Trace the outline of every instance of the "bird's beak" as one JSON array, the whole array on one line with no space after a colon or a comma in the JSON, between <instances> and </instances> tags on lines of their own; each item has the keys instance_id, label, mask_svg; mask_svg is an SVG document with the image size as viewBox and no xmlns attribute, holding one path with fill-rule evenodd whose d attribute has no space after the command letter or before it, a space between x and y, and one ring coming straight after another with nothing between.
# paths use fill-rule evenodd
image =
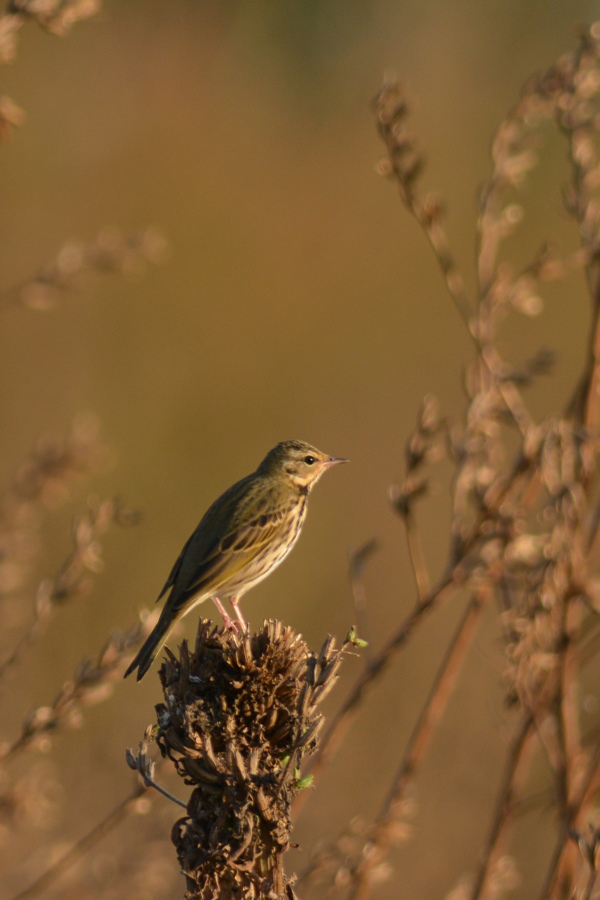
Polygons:
<instances>
[{"instance_id":1,"label":"bird's beak","mask_svg":"<svg viewBox=\"0 0 600 900\"><path fill-rule=\"evenodd\" d=\"M324 466L329 467L348 462L349 460L345 458L335 458L331 457L323 463Z\"/></svg>"}]
</instances>

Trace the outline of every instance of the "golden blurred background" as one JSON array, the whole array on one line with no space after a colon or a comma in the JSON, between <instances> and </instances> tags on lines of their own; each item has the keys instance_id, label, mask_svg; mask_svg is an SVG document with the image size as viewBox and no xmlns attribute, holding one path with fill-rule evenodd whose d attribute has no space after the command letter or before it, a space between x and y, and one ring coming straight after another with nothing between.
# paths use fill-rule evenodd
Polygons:
<instances>
[{"instance_id":1,"label":"golden blurred background","mask_svg":"<svg viewBox=\"0 0 600 900\"><path fill-rule=\"evenodd\" d=\"M77 414L95 413L116 462L49 517L36 578L53 573L69 550L69 522L90 493L121 496L144 513L140 526L105 537L105 566L89 598L58 611L45 635L1 684L4 740L13 739L28 708L51 701L81 659L95 654L112 628L132 626L141 607L152 605L180 548L210 502L229 484L251 471L278 439L299 438L351 461L316 490L302 541L284 566L245 599L244 609L253 625L275 616L299 630L316 650L328 632L343 637L356 618L348 580L348 552L374 536L382 543L367 570L369 652L374 652L411 608L415 592L401 525L389 506L388 488L402 477L404 446L424 394L435 393L445 412L459 421L464 404L461 376L472 350L423 236L401 207L395 187L374 173L381 152L369 104L387 71L399 74L414 102L413 123L428 161L425 184L442 192L448 206L450 237L469 286L473 286L475 192L488 175L490 138L527 77L575 46L577 25L598 15L598 3L521 1L501 3L327 0L242 3L145 0L145 4L110 2L61 41L31 26L21 31L16 62L2 70L2 91L26 110L26 121L2 151L0 263L5 290L29 278L70 239L91 240L108 225L127 233L153 224L169 239L169 259L136 278L96 274L82 291L66 291L51 311L5 305L0 332L2 439L0 461L4 484L41 434L64 432ZM502 647L493 641L476 647L416 785L413 837L392 853L393 873L373 891L373 897L444 897L475 865L497 787L508 727L502 707ZM373 817L381 804L457 611L450 607L426 623L374 693L301 818L286 868L300 871L317 842L335 834L354 816ZM55 777L56 811L19 850L9 840L0 851L12 865L4 884L15 893L48 864L48 836L57 855L129 792L133 776L124 764L124 747L136 746L161 697L155 669L141 684L119 683L112 701L88 710L83 728L58 734L52 751L35 762ZM575 277L572 290L549 288L542 317L514 317L506 327L503 352L516 363L543 345L558 350L556 371L529 395L536 416L552 410L569 395L580 367L587 316L585 294ZM147 896L182 896L184 887L168 837L176 809L158 798L148 818L135 817L95 850L83 883L71 872L49 896L118 896L123 870L142 851L164 861ZM576 236L562 208L564 147L551 135L543 163L527 190L526 234L512 244L516 260L549 235L563 251L576 247ZM427 556L434 576L445 564L449 517L448 473L442 465L436 492L420 509ZM538 851L547 848L553 824L539 809L523 821L517 897L528 898L539 884ZM334 709L365 662L348 661L329 707ZM193 614L179 633L191 638L196 628Z\"/></svg>"}]
</instances>

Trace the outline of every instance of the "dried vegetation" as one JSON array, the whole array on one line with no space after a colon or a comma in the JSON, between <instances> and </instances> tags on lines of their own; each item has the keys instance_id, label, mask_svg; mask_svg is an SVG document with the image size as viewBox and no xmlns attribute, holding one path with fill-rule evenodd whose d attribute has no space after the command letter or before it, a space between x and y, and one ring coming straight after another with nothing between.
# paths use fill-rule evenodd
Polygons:
<instances>
[{"instance_id":1,"label":"dried vegetation","mask_svg":"<svg viewBox=\"0 0 600 900\"><path fill-rule=\"evenodd\" d=\"M295 896L284 874L282 856L290 844L292 800L308 783L299 776L301 758L314 752L322 719L315 709L332 687L344 648L352 644L351 639L338 651L330 637L317 656L311 652L301 637L275 620L267 622L256 633L247 636L215 629L208 620L200 620L195 650L190 656L184 643L180 660L169 653L160 673L165 702L156 707L158 723L154 735L162 754L173 762L180 777L194 788L187 805L187 815L175 823L172 837L188 887L188 896L205 900L223 898Z\"/></svg>"},{"instance_id":2,"label":"dried vegetation","mask_svg":"<svg viewBox=\"0 0 600 900\"><path fill-rule=\"evenodd\" d=\"M415 580L415 604L381 649L372 648L363 670L319 739L316 706L333 682L340 656L330 639L316 655L291 630L274 621L248 637L215 630L202 620L193 653L183 643L178 657L170 653L159 671L164 697L157 707L157 721L128 763L143 779L106 817L13 897L39 896L96 848L157 784L147 746L154 741L192 791L188 801L177 801L186 811L174 824L172 837L190 898L244 897L369 898L383 878L392 878L394 896L414 895L390 866L394 847L409 838L408 815L423 763L486 613L492 609L501 629L505 714L512 730L481 847L473 855L473 870L447 893L448 900L489 900L517 893L521 862L511 829L530 796L531 772L542 759L548 774L543 799L555 824L554 843L536 874L539 900L595 897L600 842L596 798L600 781L600 719L584 715L589 689L585 686L596 655L600 608L599 551L600 299L600 24L583 31L577 49L525 85L522 95L498 129L492 144L492 174L478 195L475 290L469 291L449 245L442 199L422 191L423 157L409 126L409 106L400 84L386 82L373 104L385 156L378 169L397 187L402 204L422 229L473 346L473 359L464 378L467 397L463 421L453 425L431 397L424 400L406 450L406 476L390 493L391 505L403 522ZM291 806L299 816L307 797L307 772L318 782L376 683L389 673L389 663L451 596L464 606L386 792L374 821L342 823L338 836L316 848L297 881L283 871L282 854L290 846ZM99 563L99 538L109 525L129 523L132 514L113 500L92 503L73 529L74 550L56 576L31 591L26 580L38 547L39 520L47 511L47 498L66 499L72 479L91 475L103 453L95 434L77 427L66 439L42 442L8 486L0 503L0 614L14 629L14 610L29 597L32 620L13 647L4 647L1 676L20 663L58 603L77 601ZM544 285L581 270L592 310L582 373L565 408L537 422L525 401L525 389L548 369L553 358L543 349L518 366L504 361L499 348L500 329L511 314L535 316L543 309ZM109 697L109 686L149 623L130 633L110 638L94 662L84 662L51 706L39 706L25 719L19 736L2 744L0 813L5 831L17 828L44 793L38 781L11 774L12 761L82 714L85 705ZM579 239L578 249L561 258L548 238L526 265L513 267L505 244L523 225L522 190L539 160L541 138L556 128L567 148L569 173L562 197ZM153 240L114 238L67 248L35 278L5 294L7 299L44 308L87 269L129 270L138 256L154 260L160 248ZM446 562L435 581L426 566L417 506L428 499L432 467L443 457L453 466L452 515ZM75 20L95 11L95 2L12 2L0 22L0 60L13 58L17 33L27 17L60 34ZM367 604L361 570L376 545L370 541L351 559L352 588L360 610ZM0 135L4 136L22 115L7 98L0 101ZM136 878L123 864L123 895ZM150 857L140 849L140 866L153 873Z\"/></svg>"}]
</instances>

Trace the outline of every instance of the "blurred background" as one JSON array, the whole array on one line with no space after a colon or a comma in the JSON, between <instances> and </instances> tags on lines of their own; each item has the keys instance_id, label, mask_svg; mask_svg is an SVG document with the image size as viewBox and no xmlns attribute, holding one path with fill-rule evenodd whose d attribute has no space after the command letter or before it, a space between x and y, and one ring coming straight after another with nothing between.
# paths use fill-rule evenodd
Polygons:
<instances>
[{"instance_id":1,"label":"blurred background","mask_svg":"<svg viewBox=\"0 0 600 900\"><path fill-rule=\"evenodd\" d=\"M428 160L425 185L442 193L449 209L449 232L469 288L473 288L475 194L488 175L490 138L527 77L575 46L578 24L592 22L598 3L524 0L499 3L329 0L146 3L109 2L62 40L29 26L21 31L16 62L2 69L2 90L27 112L26 121L2 151L0 268L5 291L33 276L70 239L92 241L107 225L128 232L155 225L169 240L169 257L137 278L96 274L82 290L64 292L50 311L4 304L0 332L1 471L5 485L41 434L65 432L76 415L94 413L112 450L113 464L47 519L39 563L30 584L55 571L70 549L69 526L90 493L121 496L143 513L138 528L111 532L103 542L105 565L89 598L58 611L45 635L0 684L4 740L13 740L28 708L49 703L83 657L95 655L112 628L133 626L142 607L152 605L182 545L209 504L231 483L250 472L277 441L297 437L352 462L325 479L314 494L303 539L283 567L247 597L243 607L253 625L275 616L299 630L316 650L328 632L342 638L356 619L348 578L348 552L375 536L382 545L366 571L369 652L376 651L408 612L416 596L401 525L389 506L388 488L402 477L404 447L423 397L431 392L457 422L465 405L461 375L473 352L421 232L402 209L395 187L374 173L382 153L369 105L387 71L400 75L414 103L412 123ZM493 641L477 647L416 785L413 838L392 854L394 873L373 892L375 897L443 897L474 867L497 787L510 720L502 707L502 647ZM59 733L49 754L35 756L40 779L53 785L52 813L29 828L26 848L5 835L0 854L12 862L4 883L10 897L110 809L132 788L123 748L137 745L161 695L155 668L142 683L118 683L113 701L88 710L82 730ZM449 607L427 622L378 687L300 819L286 869L300 871L318 842L336 834L354 816L372 817L380 806L458 610ZM142 856L153 883L129 883L129 896L181 897L184 887L168 837L177 809L157 798L149 817L134 817L86 860L85 888L72 871L49 896L113 896ZM528 397L538 418L569 397L581 365L587 316L585 293L575 275L569 290L549 288L540 317L510 319L502 351L515 364L545 345L558 351L556 369ZM525 230L512 245L517 266L545 235L564 253L575 248L577 237L561 202L565 151L557 135L549 135L542 165L527 188ZM448 470L441 466L435 494L420 509L427 556L434 577L445 564L449 518ZM553 822L539 810L525 821L516 897L527 897L540 884L535 855L551 842ZM329 709L335 709L365 661L348 660ZM4 645L12 647L27 619L28 609L5 624ZM189 638L196 632L193 614L178 633Z\"/></svg>"}]
</instances>

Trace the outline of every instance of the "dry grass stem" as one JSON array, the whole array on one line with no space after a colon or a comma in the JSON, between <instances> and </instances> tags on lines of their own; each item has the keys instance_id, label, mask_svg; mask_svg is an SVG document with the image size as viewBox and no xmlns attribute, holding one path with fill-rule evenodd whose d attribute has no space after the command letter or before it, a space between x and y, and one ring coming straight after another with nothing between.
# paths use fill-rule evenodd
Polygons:
<instances>
[{"instance_id":1,"label":"dry grass stem","mask_svg":"<svg viewBox=\"0 0 600 900\"><path fill-rule=\"evenodd\" d=\"M27 887L11 897L11 900L23 900L42 895L49 889L84 856L88 853L110 832L135 811L140 798L148 792L148 788L141 782L83 837L72 846L70 850Z\"/></svg>"},{"instance_id":2,"label":"dry grass stem","mask_svg":"<svg viewBox=\"0 0 600 900\"><path fill-rule=\"evenodd\" d=\"M469 602L455 632L407 743L400 763L379 816L368 828L364 828L360 841L355 840L356 823L352 822L333 843L319 850L299 878L299 887L327 877L331 885L327 897L334 898L340 891L354 900L367 896L373 883L381 880L381 873L385 868L385 859L390 847L405 842L411 829L407 821L412 809L412 790L418 770L453 691L465 658L477 633L485 598L477 595ZM343 848L343 854L338 854L338 848Z\"/></svg>"},{"instance_id":3,"label":"dry grass stem","mask_svg":"<svg viewBox=\"0 0 600 900\"><path fill-rule=\"evenodd\" d=\"M35 743L43 742L47 750L52 735L59 726L79 726L84 708L104 701L112 695L114 683L120 679L126 662L131 658L133 649L138 646L151 630L152 621L149 617L126 633L116 632L109 637L94 660L86 659L79 664L71 680L66 682L51 705L34 708L24 719L20 735L11 743L0 746L0 762L5 763Z\"/></svg>"},{"instance_id":4,"label":"dry grass stem","mask_svg":"<svg viewBox=\"0 0 600 900\"><path fill-rule=\"evenodd\" d=\"M7 7L7 15L19 16L33 20L41 27L55 35L64 36L76 22L86 19L96 14L101 7L101 0L10 0Z\"/></svg>"},{"instance_id":5,"label":"dry grass stem","mask_svg":"<svg viewBox=\"0 0 600 900\"><path fill-rule=\"evenodd\" d=\"M75 23L95 15L101 7L101 0L10 0L5 13L0 16L0 65L13 63L17 53L17 35L27 20L35 21L38 25L54 35L65 36ZM24 112L8 97L0 97L0 141L5 140L11 135L14 128L20 126L24 119Z\"/></svg>"},{"instance_id":6,"label":"dry grass stem","mask_svg":"<svg viewBox=\"0 0 600 900\"><path fill-rule=\"evenodd\" d=\"M469 297L445 233L443 202L419 191L424 161L407 123L409 108L400 85L387 82L374 103L378 126L388 156L378 169L396 183L405 206L422 227L442 271L448 291L478 351L466 379L468 401L463 428L451 427L428 397L407 447L405 481L390 492L393 505L404 521L417 590L415 606L383 649L374 654L325 734L311 767L315 774L332 755L371 687L386 670L391 657L415 635L417 626L459 587L470 595L468 609L477 619L482 598L496 600L504 635L506 703L521 710L480 864L470 888L461 894L474 900L505 891L516 875L503 871L502 856L510 848L509 831L533 758L543 753L550 767L558 834L539 899L573 896L583 877L589 894L593 882L568 835L583 832L598 779L600 753L597 736L582 734L582 668L591 658L589 635L600 610L595 570L599 509L597 424L600 420L600 261L600 205L597 198L600 185L600 25L584 31L578 49L526 84L520 99L499 128L492 147L493 174L480 193L476 240L476 293ZM538 352L524 365L513 367L501 358L496 344L501 326L511 312L534 316L542 310L541 286L566 274L576 266L584 269L593 309L588 356L580 382L566 413L535 423L520 393L553 361L547 352ZM516 273L504 257L504 244L522 222L523 211L515 199L538 160L536 138L549 123L557 127L568 143L572 178L564 200L579 229L582 249L561 261L546 244L529 264ZM451 642L431 694L415 726L379 818L365 832L366 838L354 865L345 857L343 877L333 868L338 890L350 897L366 897L384 869L395 826L394 805L404 797L403 786L434 735L436 716L442 711L466 654L469 613ZM429 492L427 468L444 455L454 464L453 507L448 563L444 572L432 587L414 509ZM342 838L322 854L330 870L335 847Z\"/></svg>"},{"instance_id":7,"label":"dry grass stem","mask_svg":"<svg viewBox=\"0 0 600 900\"><path fill-rule=\"evenodd\" d=\"M46 513L66 502L74 484L85 479L105 466L108 456L107 447L100 441L96 419L86 416L75 422L70 432L63 438L43 438L16 472L0 500L0 620L5 644L9 643L11 631L22 624L23 611L29 609L32 601L27 598L33 567L41 547L40 532ZM51 582L45 582L38 588L38 598L34 603L34 619L25 635L17 643L12 650L2 647L3 660L0 664L0 671L16 659L20 651L39 630L45 614L50 608L47 597Z\"/></svg>"},{"instance_id":8,"label":"dry grass stem","mask_svg":"<svg viewBox=\"0 0 600 900\"><path fill-rule=\"evenodd\" d=\"M469 900L479 900L490 875L502 852L506 849L502 844L506 843L508 826L514 812L516 795L524 783L531 755L534 726L533 718L528 714L523 714L518 723L511 745L508 750L504 772L489 833L485 843L480 865L475 875Z\"/></svg>"},{"instance_id":9,"label":"dry grass stem","mask_svg":"<svg viewBox=\"0 0 600 900\"><path fill-rule=\"evenodd\" d=\"M445 653L428 695L405 747L404 754L393 780L383 807L369 834L368 850L351 872L351 888L349 896L353 900L361 900L369 894L373 874L383 865L389 849L398 841L398 836L404 837L403 821L405 817L405 809L417 771L435 734L436 727L445 711L468 653L481 623L481 614L487 599L488 590L481 590L469 602Z\"/></svg>"},{"instance_id":10,"label":"dry grass stem","mask_svg":"<svg viewBox=\"0 0 600 900\"><path fill-rule=\"evenodd\" d=\"M135 277L144 273L148 264L157 265L164 263L168 254L167 242L163 234L155 228L149 227L141 231L124 235L115 227L105 227L94 240L87 242L71 240L63 244L55 259L43 266L35 276L13 287L4 290L0 295L0 309L15 305L21 305L32 309L44 311L54 308L62 296L78 292L89 286L90 275L116 273L128 277Z\"/></svg>"},{"instance_id":11,"label":"dry grass stem","mask_svg":"<svg viewBox=\"0 0 600 900\"><path fill-rule=\"evenodd\" d=\"M369 659L370 652L370 627L368 619L368 611L369 607L366 589L363 578L364 570L367 563L379 548L379 542L374 538L349 553L349 575L352 598L357 619L358 629L366 643L366 658Z\"/></svg>"},{"instance_id":12,"label":"dry grass stem","mask_svg":"<svg viewBox=\"0 0 600 900\"><path fill-rule=\"evenodd\" d=\"M404 477L390 489L391 506L404 529L415 584L412 606L378 648L371 647L364 667L322 736L319 705L334 684L345 651L360 643L352 632L339 650L330 637L316 655L292 629L270 619L254 634L218 629L201 618L193 652L184 641L177 656L168 651L159 673L164 697L136 754L128 750L127 762L141 777L141 785L17 898L40 895L133 810L140 796L153 788L184 810L171 832L190 900L293 900L298 885L309 892L325 883L326 897L365 900L392 871L392 850L411 837L419 779L476 637L488 638L482 622L495 627L488 650L500 659L505 719L510 734L481 846L472 850L471 869L449 895L455 900L499 900L517 885L524 856L515 837L515 817L530 806L532 793L547 800L553 846L543 845L533 877L541 900L592 900L597 891L600 844L596 805L600 779L600 710L587 700L596 693L600 623L600 25L582 30L577 48L528 82L493 136L490 176L478 193L474 272L465 278L447 235L445 202L422 188L424 159L410 125L410 108L401 85L387 80L372 105L386 156L378 169L397 187L402 204L422 231L474 351L464 376L465 406L461 422L451 422L431 396L425 397L406 445ZM408 731L372 822L353 820L314 852L298 883L284 872L283 855L291 846L291 809L305 808L312 778L321 774L396 655L419 636L421 625L451 599L463 613L446 637L429 691ZM11 602L27 595L44 509L63 500L74 477L93 471L102 455L97 436L83 429L62 440L40 443L0 500L0 617L8 622ZM555 354L532 347L524 360L511 361L503 327L512 316L536 317L543 311L547 286L581 271L592 310L582 370L567 406L537 421L526 390L553 369ZM164 239L151 229L128 237L107 229L90 243L69 242L36 276L4 293L0 303L46 310L97 272L132 274L164 257ZM47 747L55 730L80 720L86 706L106 698L135 646L151 626L151 618L128 634L112 636L94 661L84 661L50 706L40 706L27 716L16 739L0 748L4 764L35 744ZM55 577L39 586L31 627L5 653L0 675L42 631L55 607L80 597L101 563L99 539L111 524L128 524L132 514L116 501L93 502L73 528L73 551ZM525 188L551 134L567 146L567 185L561 194L580 246L560 256L551 234L517 266L513 263L511 243L525 224ZM12 0L0 22L0 63L15 58L17 33L29 17L56 35L98 10L97 0ZM431 544L421 524L421 505L432 500L431 484L439 462L452 471L450 526L444 560L428 560ZM370 540L350 555L350 586L358 616L367 629L370 606L363 570L378 544ZM147 747L153 740L191 790L187 804L158 783ZM0 98L0 139L23 117L15 103ZM566 285L564 304L572 302L572 286Z\"/></svg>"},{"instance_id":13,"label":"dry grass stem","mask_svg":"<svg viewBox=\"0 0 600 900\"><path fill-rule=\"evenodd\" d=\"M21 660L30 643L41 636L56 607L81 598L90 588L90 577L99 571L103 563L100 539L110 526L131 524L137 516L118 501L90 499L87 511L73 522L73 549L54 577L43 580L35 593L32 622L24 626L24 612L30 611L35 568L41 550L44 519L70 496L72 485L105 467L109 454L99 437L97 422L90 416L80 417L65 438L43 437L9 483L0 499L0 624L4 642L0 650L0 676ZM147 636L157 616L151 615L125 634L115 632L109 637L95 659L83 661L50 706L36 707L25 719L17 739L0 743L2 778L0 798L0 827L3 844L9 833L22 831L21 843L33 841L30 856L57 843L56 834L44 841L40 830L52 824L60 806L60 785L51 763L46 770L36 756L18 766L7 766L26 749L50 749L56 729L80 724L85 708L108 698L136 646ZM166 241L153 227L124 236L116 228L105 228L91 242L66 241L53 261L41 268L36 276L0 294L0 307L15 305L38 309L52 308L63 294L84 289L92 274L110 272L133 277L166 258ZM26 22L32 21L51 34L65 36L74 24L97 13L101 0L10 0L0 18L0 65L15 61L18 35ZM17 897L22 898L45 894L55 882L139 805L139 799L148 789L142 783ZM6 140L24 119L24 113L11 98L0 97L0 140Z\"/></svg>"},{"instance_id":14,"label":"dry grass stem","mask_svg":"<svg viewBox=\"0 0 600 900\"><path fill-rule=\"evenodd\" d=\"M44 630L57 607L73 601L89 593L91 586L90 575L97 574L103 566L99 539L111 525L116 524L123 526L135 524L138 520L138 513L114 499L99 501L95 498L90 498L87 512L74 521L72 531L73 550L62 565L54 578L44 579L39 585L35 599L33 620L12 650L0 665L0 678L4 675L8 668L16 664L25 650Z\"/></svg>"}]
</instances>

